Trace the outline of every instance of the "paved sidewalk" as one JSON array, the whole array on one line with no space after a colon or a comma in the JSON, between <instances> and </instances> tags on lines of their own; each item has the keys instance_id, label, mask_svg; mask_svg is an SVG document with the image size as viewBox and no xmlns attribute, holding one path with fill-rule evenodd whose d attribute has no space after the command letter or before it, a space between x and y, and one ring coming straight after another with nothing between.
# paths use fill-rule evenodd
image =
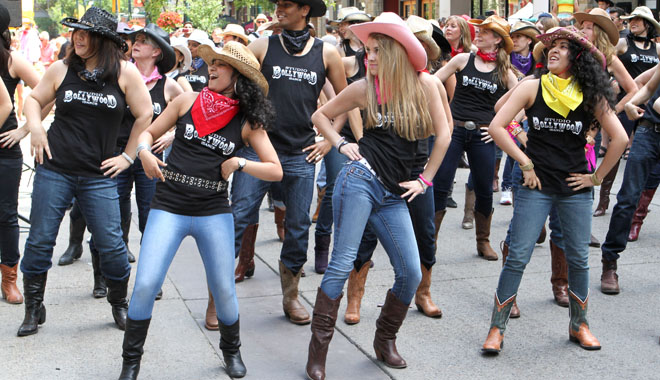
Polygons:
<instances>
[{"instance_id":1,"label":"paved sidewalk","mask_svg":"<svg viewBox=\"0 0 660 380\"><path fill-rule=\"evenodd\" d=\"M386 368L375 361L372 344L380 304L393 280L393 272L384 251L379 247L374 257L375 267L370 272L362 308L362 322L350 327L342 321L346 300L342 301L335 335L329 350L327 373L329 379L398 379L583 378L657 378L660 325L658 327L660 254L657 249L660 238L657 233L659 202L654 202L638 242L630 243L619 262L622 292L619 296L606 296L599 292L600 249L591 249L591 293L589 317L592 330L604 346L601 351L587 352L567 340L568 310L553 304L550 282L550 255L547 241L537 246L522 283L518 299L522 317L509 323L503 352L497 357L483 357L479 350L488 330L493 297L502 261L488 262L476 256L474 230L461 230L463 187L468 171L458 170L455 197L460 209L450 209L444 220L439 241L438 262L434 268L432 294L445 315L440 319L428 319L411 307L396 344L408 363L408 368L400 370ZM117 379L121 366L121 345L123 333L114 326L109 305L104 299L97 300L91 297L93 278L88 246L82 259L67 267L53 266L49 273L45 302L48 312L47 321L34 336L19 338L15 335L25 308L0 302L0 334L2 338L1 379ZM180 248L163 287L165 297L156 303L143 359L140 379L227 379L218 347L219 333L208 331L202 326L207 296L205 277L195 242L188 237ZM296 326L286 321L282 313L277 261L281 244L277 241L272 213L262 209L256 248L257 262L255 276L237 285L241 317L242 352L248 371L248 379L303 379L310 333L309 326ZM312 230L305 278L300 283L301 295L310 312L321 277L313 272L313 234ZM512 208L496 204L491 238L494 248L503 239ZM55 263L68 244L68 213L61 227L53 259ZM604 217L594 218L593 228L595 237L604 239L612 207ZM135 212L129 245L134 253L140 252L137 216ZM29 214L28 177L26 173L20 200L20 212ZM623 173L622 167L613 190L618 190ZM27 234L21 233L21 252Z\"/></svg>"}]
</instances>

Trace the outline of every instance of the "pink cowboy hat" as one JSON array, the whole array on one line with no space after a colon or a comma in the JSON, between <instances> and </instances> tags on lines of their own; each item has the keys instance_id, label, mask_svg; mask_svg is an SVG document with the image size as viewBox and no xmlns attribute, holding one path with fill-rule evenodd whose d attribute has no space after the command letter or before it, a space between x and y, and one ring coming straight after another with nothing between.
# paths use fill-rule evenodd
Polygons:
<instances>
[{"instance_id":1,"label":"pink cowboy hat","mask_svg":"<svg viewBox=\"0 0 660 380\"><path fill-rule=\"evenodd\" d=\"M415 69L419 71L424 70L427 64L427 56L423 46L415 36L407 25L397 14L390 12L384 12L371 22L367 22L350 26L350 29L365 45L370 34L377 33L391 37L402 45L406 51L410 62Z\"/></svg>"}]
</instances>

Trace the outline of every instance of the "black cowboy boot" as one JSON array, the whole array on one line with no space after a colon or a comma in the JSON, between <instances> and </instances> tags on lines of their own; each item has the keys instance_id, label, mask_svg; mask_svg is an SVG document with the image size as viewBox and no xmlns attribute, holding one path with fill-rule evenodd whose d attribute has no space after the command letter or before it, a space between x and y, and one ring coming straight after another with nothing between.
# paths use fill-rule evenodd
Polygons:
<instances>
[{"instance_id":1,"label":"black cowboy boot","mask_svg":"<svg viewBox=\"0 0 660 380\"><path fill-rule=\"evenodd\" d=\"M108 279L105 280L108 288L107 295L107 300L112 306L112 314L116 324L121 330L125 330L127 317L128 305L127 294L128 276L126 279L120 281Z\"/></svg>"},{"instance_id":2,"label":"black cowboy boot","mask_svg":"<svg viewBox=\"0 0 660 380\"><path fill-rule=\"evenodd\" d=\"M70 232L69 239L69 245L58 261L59 266L69 265L80 258L83 252L82 244L86 227L86 221L82 215L78 219L70 217L69 232Z\"/></svg>"},{"instance_id":3,"label":"black cowboy boot","mask_svg":"<svg viewBox=\"0 0 660 380\"><path fill-rule=\"evenodd\" d=\"M128 213L121 221L121 227L123 236L122 237L124 242L126 246L128 258L129 263L134 263L136 260L134 254L130 250L128 243L128 237L130 230L132 213L128 211Z\"/></svg>"},{"instance_id":4,"label":"black cowboy boot","mask_svg":"<svg viewBox=\"0 0 660 380\"><path fill-rule=\"evenodd\" d=\"M124 336L123 345L122 344L123 351L122 355L123 359L122 369L119 380L136 380L139 374L141 358L143 354L143 348L146 338L151 319L141 320L138 321L127 318Z\"/></svg>"},{"instance_id":5,"label":"black cowboy boot","mask_svg":"<svg viewBox=\"0 0 660 380\"><path fill-rule=\"evenodd\" d=\"M47 272L34 276L23 275L25 311L25 316L22 324L19 328L17 335L20 337L35 334L38 332L38 326L46 322L46 309L43 303L45 289L47 277Z\"/></svg>"},{"instance_id":6,"label":"black cowboy boot","mask_svg":"<svg viewBox=\"0 0 660 380\"><path fill-rule=\"evenodd\" d=\"M93 293L93 298L102 298L107 296L107 288L105 280L101 272L99 264L99 254L97 250L92 250L91 252L93 271L94 280Z\"/></svg>"},{"instance_id":7,"label":"black cowboy boot","mask_svg":"<svg viewBox=\"0 0 660 380\"><path fill-rule=\"evenodd\" d=\"M223 354L227 374L233 378L243 378L246 374L246 368L242 360L239 348L241 347L240 334L240 320L238 320L232 325L225 325L218 319L218 324L221 338L219 346Z\"/></svg>"}]
</instances>

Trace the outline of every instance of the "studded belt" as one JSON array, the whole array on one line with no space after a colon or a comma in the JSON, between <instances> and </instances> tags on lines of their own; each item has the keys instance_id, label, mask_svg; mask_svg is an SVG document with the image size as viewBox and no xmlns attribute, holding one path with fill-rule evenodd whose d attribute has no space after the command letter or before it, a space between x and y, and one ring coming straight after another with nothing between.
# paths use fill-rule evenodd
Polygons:
<instances>
[{"instance_id":1,"label":"studded belt","mask_svg":"<svg viewBox=\"0 0 660 380\"><path fill-rule=\"evenodd\" d=\"M177 182L183 184L193 187L221 192L227 190L228 186L228 182L223 180L219 181L213 181L179 173L166 169L161 169L162 172L165 179L173 182Z\"/></svg>"}]
</instances>

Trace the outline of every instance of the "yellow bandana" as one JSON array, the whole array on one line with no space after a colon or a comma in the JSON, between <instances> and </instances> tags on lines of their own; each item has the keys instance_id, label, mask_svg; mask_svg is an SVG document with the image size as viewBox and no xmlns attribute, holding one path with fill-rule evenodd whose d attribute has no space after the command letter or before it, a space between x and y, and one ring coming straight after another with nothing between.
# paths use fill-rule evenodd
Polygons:
<instances>
[{"instance_id":1,"label":"yellow bandana","mask_svg":"<svg viewBox=\"0 0 660 380\"><path fill-rule=\"evenodd\" d=\"M543 98L548 107L561 115L565 118L571 110L575 110L583 101L583 94L577 82L572 75L567 79L563 79L551 73L541 76L542 92Z\"/></svg>"}]
</instances>

